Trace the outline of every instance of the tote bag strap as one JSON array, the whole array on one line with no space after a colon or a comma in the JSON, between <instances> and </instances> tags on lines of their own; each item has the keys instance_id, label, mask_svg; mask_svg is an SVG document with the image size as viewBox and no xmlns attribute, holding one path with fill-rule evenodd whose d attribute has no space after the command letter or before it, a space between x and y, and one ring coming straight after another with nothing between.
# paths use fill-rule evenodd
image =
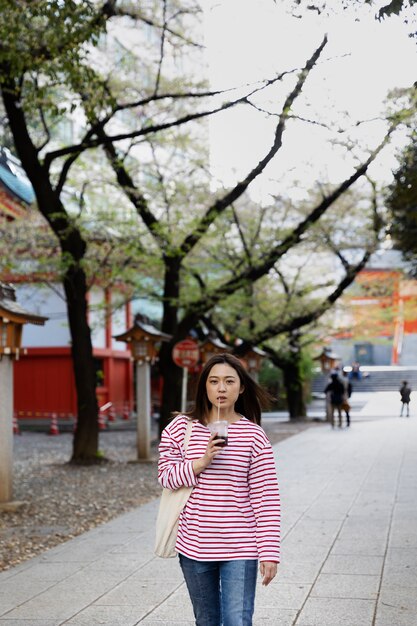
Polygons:
<instances>
[{"instance_id":1,"label":"tote bag strap","mask_svg":"<svg viewBox=\"0 0 417 626\"><path fill-rule=\"evenodd\" d=\"M191 420L187 420L186 431L185 430L184 441L184 451L186 452L187 450L192 431L193 421Z\"/></svg>"}]
</instances>

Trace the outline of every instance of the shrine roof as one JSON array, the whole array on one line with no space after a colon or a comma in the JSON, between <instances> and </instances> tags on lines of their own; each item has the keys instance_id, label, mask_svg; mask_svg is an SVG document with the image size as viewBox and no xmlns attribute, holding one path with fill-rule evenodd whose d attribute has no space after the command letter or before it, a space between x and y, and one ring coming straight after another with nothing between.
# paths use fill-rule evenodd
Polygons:
<instances>
[{"instance_id":1,"label":"shrine roof","mask_svg":"<svg viewBox=\"0 0 417 626\"><path fill-rule=\"evenodd\" d=\"M18 161L12 157L8 150L1 148L0 151L0 181L3 186L19 200L28 204L32 204L36 198L31 184L22 171L20 173L20 165Z\"/></svg>"},{"instance_id":2,"label":"shrine roof","mask_svg":"<svg viewBox=\"0 0 417 626\"><path fill-rule=\"evenodd\" d=\"M0 283L0 314L4 317L10 316L12 320L20 322L26 322L39 325L43 325L48 318L43 316L38 315L28 311L16 302L14 291L14 288L10 285L4 283Z\"/></svg>"}]
</instances>

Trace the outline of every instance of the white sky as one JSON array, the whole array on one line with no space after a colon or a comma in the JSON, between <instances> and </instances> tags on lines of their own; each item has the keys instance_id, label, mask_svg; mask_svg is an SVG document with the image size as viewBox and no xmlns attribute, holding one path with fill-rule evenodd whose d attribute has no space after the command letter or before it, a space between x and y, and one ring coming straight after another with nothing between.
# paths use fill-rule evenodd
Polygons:
<instances>
[{"instance_id":1,"label":"white sky","mask_svg":"<svg viewBox=\"0 0 417 626\"><path fill-rule=\"evenodd\" d=\"M357 22L346 13L325 21L312 12L306 18L296 19L286 14L281 5L289 6L289 2L263 0L206 0L206 40L212 88L223 88L251 83L287 70L303 66L327 32L329 39L318 66L307 79L300 111L311 119L321 115L323 121L346 126L342 113L347 111L352 121L376 118L384 109L384 100L389 89L396 87L410 87L416 79L417 59L417 43L410 39L402 20L395 17L377 23L370 11ZM253 194L263 197L271 179L283 181L293 177L301 179L308 186L318 179L336 180L352 173L355 161L348 158L341 149L336 157L329 145L329 132L305 123L290 124L284 136L284 149L264 175L263 180L252 187ZM212 163L213 174L224 184L232 184L255 165L266 152L272 141L275 118L268 119L246 106L211 119ZM377 145L384 135L386 127L381 121L373 121L357 129L354 136L358 150ZM393 163L392 148L371 173L380 180L388 180ZM290 79L285 89L275 90L266 101L256 101L277 112L294 79Z\"/></svg>"}]
</instances>

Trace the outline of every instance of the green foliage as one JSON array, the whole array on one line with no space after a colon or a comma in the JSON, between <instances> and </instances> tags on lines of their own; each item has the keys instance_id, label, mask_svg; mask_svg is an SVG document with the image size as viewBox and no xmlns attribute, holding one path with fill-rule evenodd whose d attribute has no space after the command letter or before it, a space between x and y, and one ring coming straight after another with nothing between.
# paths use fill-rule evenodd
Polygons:
<instances>
[{"instance_id":1,"label":"green foliage","mask_svg":"<svg viewBox=\"0 0 417 626\"><path fill-rule=\"evenodd\" d=\"M389 232L397 249L402 251L406 259L410 261L412 274L417 277L417 142L416 144L417 134L413 133L409 143L400 158L401 164L394 174L394 180L388 189L386 201L390 211L391 224Z\"/></svg>"},{"instance_id":2,"label":"green foliage","mask_svg":"<svg viewBox=\"0 0 417 626\"><path fill-rule=\"evenodd\" d=\"M96 44L99 33L103 31L105 23L102 16L97 9L97 3L89 0L30 0L26 1L0 0L0 66L7 69L7 74L1 72L0 81L10 77L18 78L28 71L37 72L56 78L60 72L71 73L74 67L80 64L86 53L84 46L86 42Z\"/></svg>"},{"instance_id":3,"label":"green foliage","mask_svg":"<svg viewBox=\"0 0 417 626\"><path fill-rule=\"evenodd\" d=\"M279 410L284 409L286 405L283 391L282 374L281 370L272 364L270 360L265 359L262 363L259 375L259 384L269 392L273 399L273 403L272 410Z\"/></svg>"}]
</instances>

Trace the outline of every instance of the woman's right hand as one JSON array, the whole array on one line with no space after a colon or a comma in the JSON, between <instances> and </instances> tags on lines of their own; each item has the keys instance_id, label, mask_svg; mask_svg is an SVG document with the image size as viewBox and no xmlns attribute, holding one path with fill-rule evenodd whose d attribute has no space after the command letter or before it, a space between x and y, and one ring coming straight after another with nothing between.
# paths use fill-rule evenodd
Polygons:
<instances>
[{"instance_id":1,"label":"woman's right hand","mask_svg":"<svg viewBox=\"0 0 417 626\"><path fill-rule=\"evenodd\" d=\"M208 442L205 454L201 458L194 460L192 465L193 469L195 475L198 475L208 467L217 454L223 450L223 447L215 443L215 440L219 440L219 437L215 432L210 438Z\"/></svg>"}]
</instances>

